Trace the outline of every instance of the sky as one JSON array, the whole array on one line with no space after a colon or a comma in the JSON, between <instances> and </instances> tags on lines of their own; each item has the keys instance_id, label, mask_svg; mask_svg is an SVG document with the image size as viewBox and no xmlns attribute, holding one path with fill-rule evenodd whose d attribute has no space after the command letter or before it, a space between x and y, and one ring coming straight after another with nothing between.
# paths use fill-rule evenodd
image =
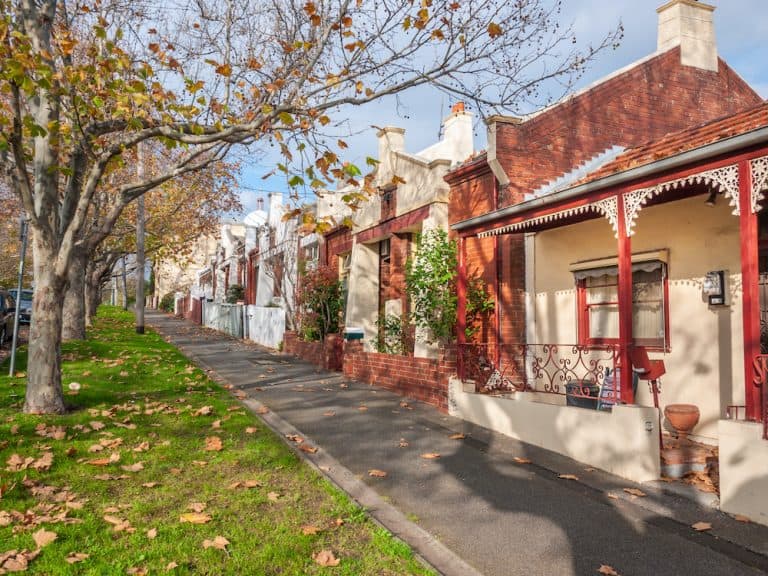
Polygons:
<instances>
[{"instance_id":1,"label":"sky","mask_svg":"<svg viewBox=\"0 0 768 576\"><path fill-rule=\"evenodd\" d=\"M587 86L614 71L655 52L657 37L657 8L666 2L662 0L564 0L562 23L572 23L580 46L595 43L610 29L622 22L624 29L624 37L618 50L603 52L578 82L576 89ZM350 144L344 159L363 166L367 156L376 156L377 144L374 126L398 126L406 129L405 144L407 152L417 152L438 141L441 121L447 115L452 104L445 95L429 87L421 88L349 111L349 126L353 136L344 139ZM714 21L719 55L764 98L768 98L768 2L764 0L712 0L707 3L715 6ZM245 214L256 208L257 199L271 192L282 192L287 199L288 186L280 176L262 177L274 169L277 157L257 159L246 157L242 160L241 197ZM475 125L475 149L482 150L486 146L485 127L478 119Z\"/></svg>"}]
</instances>

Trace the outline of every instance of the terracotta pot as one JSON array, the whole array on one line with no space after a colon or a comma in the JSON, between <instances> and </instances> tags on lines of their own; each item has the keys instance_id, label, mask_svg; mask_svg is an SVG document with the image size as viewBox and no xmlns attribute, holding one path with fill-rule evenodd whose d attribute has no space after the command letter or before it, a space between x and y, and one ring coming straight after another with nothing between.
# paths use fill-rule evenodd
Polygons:
<instances>
[{"instance_id":1,"label":"terracotta pot","mask_svg":"<svg viewBox=\"0 0 768 576\"><path fill-rule=\"evenodd\" d=\"M690 404L669 404L664 409L664 414L670 424L678 434L679 437L684 438L689 434L699 421L700 416L700 412L697 406Z\"/></svg>"}]
</instances>

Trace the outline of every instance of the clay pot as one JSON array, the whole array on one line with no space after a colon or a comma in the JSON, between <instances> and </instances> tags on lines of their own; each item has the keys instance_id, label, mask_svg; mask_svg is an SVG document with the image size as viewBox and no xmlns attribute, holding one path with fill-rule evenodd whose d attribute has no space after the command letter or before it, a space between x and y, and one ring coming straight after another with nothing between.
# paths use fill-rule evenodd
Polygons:
<instances>
[{"instance_id":1,"label":"clay pot","mask_svg":"<svg viewBox=\"0 0 768 576\"><path fill-rule=\"evenodd\" d=\"M685 439L699 421L700 416L700 412L697 406L690 404L669 404L664 409L664 414L670 424L678 434L678 438Z\"/></svg>"}]
</instances>

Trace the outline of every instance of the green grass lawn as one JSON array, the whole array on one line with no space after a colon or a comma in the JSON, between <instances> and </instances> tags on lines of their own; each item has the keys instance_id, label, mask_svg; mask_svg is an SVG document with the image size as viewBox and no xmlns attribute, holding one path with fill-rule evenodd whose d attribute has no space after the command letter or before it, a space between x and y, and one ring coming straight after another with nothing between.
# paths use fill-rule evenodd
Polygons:
<instances>
[{"instance_id":1,"label":"green grass lawn","mask_svg":"<svg viewBox=\"0 0 768 576\"><path fill-rule=\"evenodd\" d=\"M228 574L257 575L332 574L336 575L433 574L414 559L410 549L373 523L359 507L303 463L254 416L154 332L136 336L129 315L119 309L103 308L88 340L64 345L63 383L70 413L64 416L34 416L22 414L25 381L22 374L9 379L7 361L0 369L0 572L16 566L34 574ZM74 382L81 384L77 393L68 388ZM27 362L22 350L19 367Z\"/></svg>"}]
</instances>

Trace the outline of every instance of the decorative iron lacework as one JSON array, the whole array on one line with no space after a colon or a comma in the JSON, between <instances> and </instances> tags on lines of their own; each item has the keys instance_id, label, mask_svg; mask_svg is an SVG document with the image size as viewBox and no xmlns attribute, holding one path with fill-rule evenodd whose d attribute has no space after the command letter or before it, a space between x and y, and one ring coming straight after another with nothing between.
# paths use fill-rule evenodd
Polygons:
<instances>
[{"instance_id":1,"label":"decorative iron lacework","mask_svg":"<svg viewBox=\"0 0 768 576\"><path fill-rule=\"evenodd\" d=\"M563 219L575 215L596 211L603 212L603 210L595 204L589 204L556 212L533 218L480 233L477 236L481 238L504 234L523 230L534 226L540 224Z\"/></svg>"},{"instance_id":2,"label":"decorative iron lacework","mask_svg":"<svg viewBox=\"0 0 768 576\"><path fill-rule=\"evenodd\" d=\"M617 197L612 196L594 203L595 208L603 214L607 218L613 229L615 237L618 237L618 202Z\"/></svg>"},{"instance_id":3,"label":"decorative iron lacework","mask_svg":"<svg viewBox=\"0 0 768 576\"><path fill-rule=\"evenodd\" d=\"M739 177L738 164L694 174L674 180L662 183L652 187L630 191L624 194L625 214L625 224L628 235L633 235L635 222L639 213L648 200L665 192L687 185L703 183L711 186L715 186L727 197L731 199L729 203L733 208L732 214L739 215Z\"/></svg>"},{"instance_id":4,"label":"decorative iron lacework","mask_svg":"<svg viewBox=\"0 0 768 576\"><path fill-rule=\"evenodd\" d=\"M765 190L768 188L768 156L764 156L750 161L752 187L751 188L751 209L753 213L759 212L762 208L760 202L764 197Z\"/></svg>"}]
</instances>

